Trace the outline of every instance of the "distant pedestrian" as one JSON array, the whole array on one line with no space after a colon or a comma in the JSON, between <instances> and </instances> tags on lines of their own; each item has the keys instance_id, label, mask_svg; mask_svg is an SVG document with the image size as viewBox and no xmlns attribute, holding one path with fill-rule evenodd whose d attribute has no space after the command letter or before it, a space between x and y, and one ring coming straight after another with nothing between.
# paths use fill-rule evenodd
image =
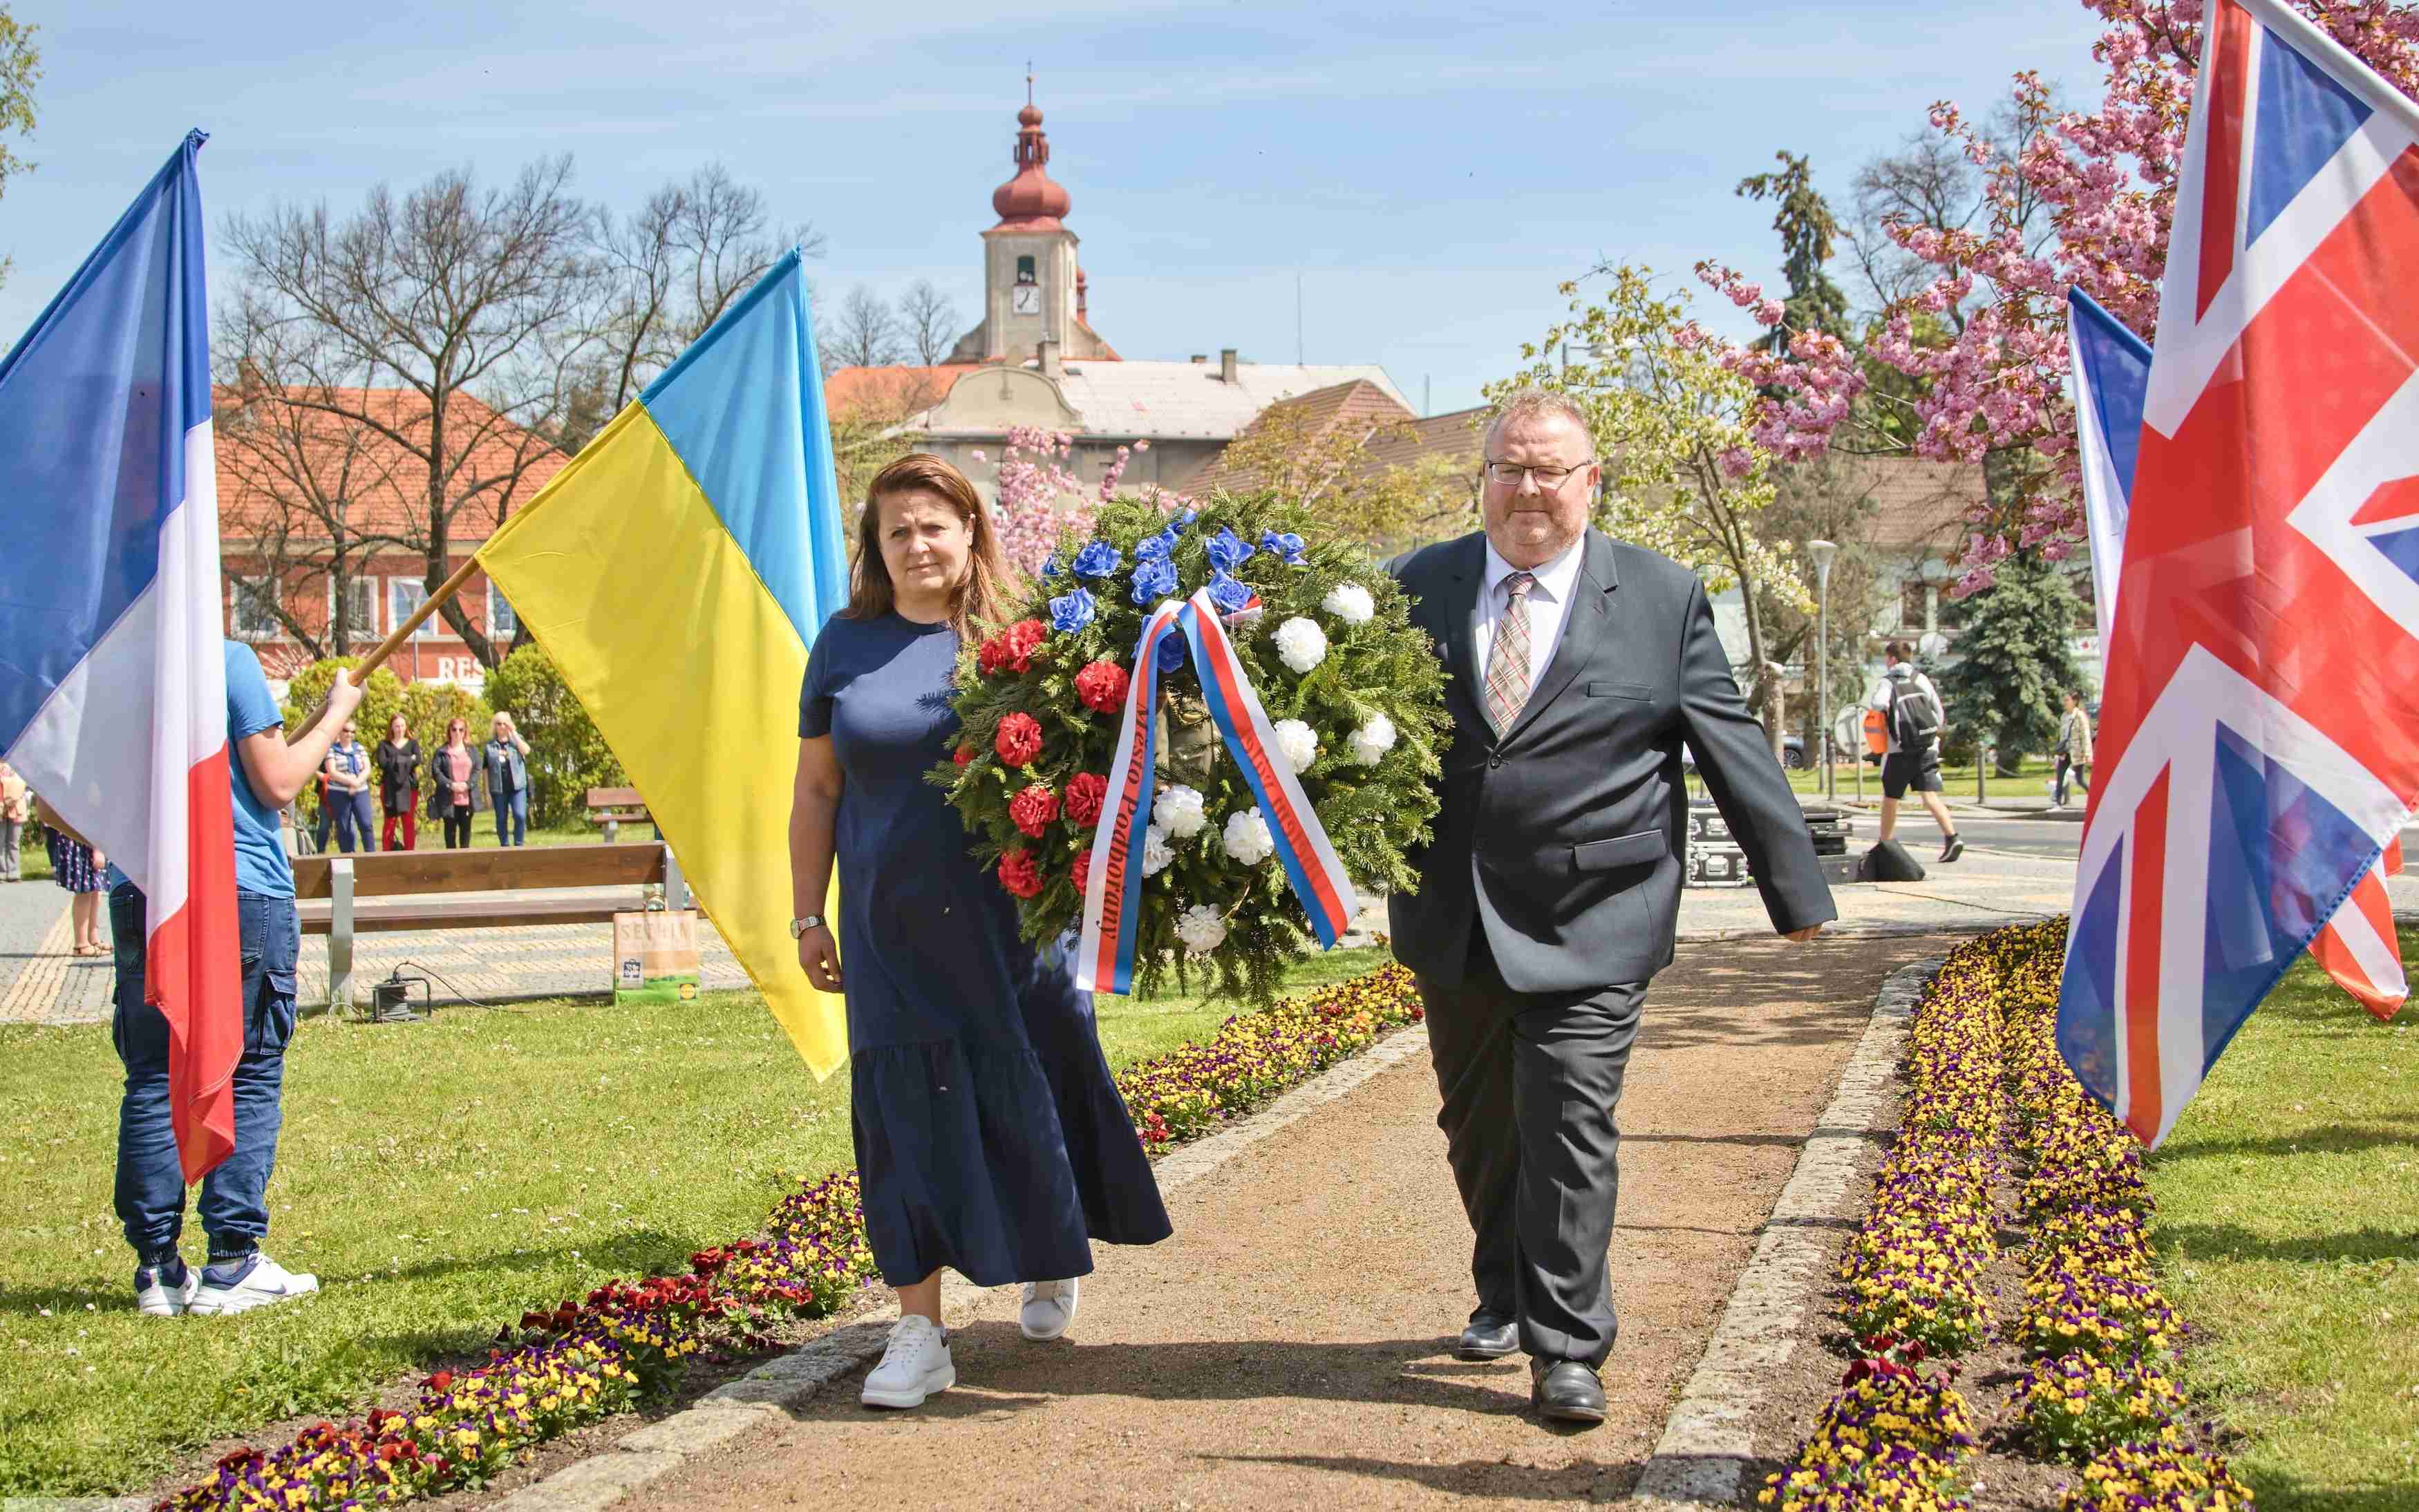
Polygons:
<instances>
[{"instance_id":1,"label":"distant pedestrian","mask_svg":"<svg viewBox=\"0 0 2419 1512\"><path fill-rule=\"evenodd\" d=\"M0 762L0 882L14 883L22 880L21 847L23 826L29 816L30 796L25 782L6 762Z\"/></svg>"},{"instance_id":2,"label":"distant pedestrian","mask_svg":"<svg viewBox=\"0 0 2419 1512\"><path fill-rule=\"evenodd\" d=\"M1914 646L1902 639L1887 644L1885 675L1868 703L1883 715L1887 744L1882 774L1883 798L1878 832L1881 842L1893 839L1900 801L1912 790L1938 825L1943 835L1942 863L1956 861L1965 849L1942 797L1939 742L1946 710L1934 685L1914 663Z\"/></svg>"},{"instance_id":3,"label":"distant pedestrian","mask_svg":"<svg viewBox=\"0 0 2419 1512\"><path fill-rule=\"evenodd\" d=\"M2089 717L2077 692L2070 690L2062 694L2064 712L2055 750L2057 764L2053 801L2059 810L2067 807L2067 789L2071 773L2077 790L2088 795L2089 770L2092 764L2092 735Z\"/></svg>"},{"instance_id":4,"label":"distant pedestrian","mask_svg":"<svg viewBox=\"0 0 2419 1512\"><path fill-rule=\"evenodd\" d=\"M417 805L422 751L402 713L391 717L386 736L374 752L379 774L379 791L382 814L380 848L389 852L396 849L396 830L400 825L403 850L416 849Z\"/></svg>"},{"instance_id":5,"label":"distant pedestrian","mask_svg":"<svg viewBox=\"0 0 2419 1512\"><path fill-rule=\"evenodd\" d=\"M99 938L98 920L107 856L54 826L47 827L47 847L55 884L71 894L73 955L81 957L103 955L108 949Z\"/></svg>"},{"instance_id":6,"label":"distant pedestrian","mask_svg":"<svg viewBox=\"0 0 2419 1512\"><path fill-rule=\"evenodd\" d=\"M467 720L457 717L449 721L445 742L429 760L430 816L441 820L443 846L450 851L470 847L472 817L485 785L478 780L479 751L467 743Z\"/></svg>"},{"instance_id":7,"label":"distant pedestrian","mask_svg":"<svg viewBox=\"0 0 2419 1512\"><path fill-rule=\"evenodd\" d=\"M482 748L481 763L485 786L494 812L499 846L525 846L528 811L528 778L526 761L531 747L517 733L511 714L500 710L493 717L491 738Z\"/></svg>"},{"instance_id":8,"label":"distant pedestrian","mask_svg":"<svg viewBox=\"0 0 2419 1512\"><path fill-rule=\"evenodd\" d=\"M342 726L337 743L330 748L322 767L326 779L324 806L332 806L334 830L341 852L350 854L358 848L366 852L377 850L369 793L371 764L368 753L359 743L355 722L347 718Z\"/></svg>"}]
</instances>

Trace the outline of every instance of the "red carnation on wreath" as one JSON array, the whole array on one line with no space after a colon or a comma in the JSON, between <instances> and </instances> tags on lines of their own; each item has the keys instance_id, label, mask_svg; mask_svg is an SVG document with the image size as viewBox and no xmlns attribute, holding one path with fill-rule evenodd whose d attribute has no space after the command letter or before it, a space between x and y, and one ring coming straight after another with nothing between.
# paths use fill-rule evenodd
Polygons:
<instances>
[{"instance_id":1,"label":"red carnation on wreath","mask_svg":"<svg viewBox=\"0 0 2419 1512\"><path fill-rule=\"evenodd\" d=\"M1012 895L1024 901L1040 895L1043 882L1039 867L1030 852L1023 849L1010 849L1003 853L996 872L1002 886Z\"/></svg>"},{"instance_id":2,"label":"red carnation on wreath","mask_svg":"<svg viewBox=\"0 0 2419 1512\"><path fill-rule=\"evenodd\" d=\"M1074 675L1073 686L1081 702L1097 712L1114 714L1119 711L1127 697L1129 676L1123 668L1103 658L1088 663Z\"/></svg>"},{"instance_id":3,"label":"red carnation on wreath","mask_svg":"<svg viewBox=\"0 0 2419 1512\"><path fill-rule=\"evenodd\" d=\"M1028 618L1009 625L1001 635L1002 650L1017 672L1023 673L1031 671L1031 658L1043 643L1047 631L1042 622L1035 618Z\"/></svg>"},{"instance_id":4,"label":"red carnation on wreath","mask_svg":"<svg viewBox=\"0 0 2419 1512\"><path fill-rule=\"evenodd\" d=\"M978 665L979 673L986 676L997 674L1007 664L1008 659L1001 637L993 637L980 643L978 653Z\"/></svg>"},{"instance_id":5,"label":"red carnation on wreath","mask_svg":"<svg viewBox=\"0 0 2419 1512\"><path fill-rule=\"evenodd\" d=\"M1075 856L1071 871L1071 876L1074 887L1079 893L1086 888L1093 855L1093 846L1086 844L1079 849Z\"/></svg>"},{"instance_id":6,"label":"red carnation on wreath","mask_svg":"<svg viewBox=\"0 0 2419 1512\"><path fill-rule=\"evenodd\" d=\"M1041 727L1032 716L1022 712L1010 712L1000 720L995 735L994 748L1000 758L1011 766L1023 767L1040 754L1043 743Z\"/></svg>"},{"instance_id":7,"label":"red carnation on wreath","mask_svg":"<svg viewBox=\"0 0 2419 1512\"><path fill-rule=\"evenodd\" d=\"M953 751L952 758L954 764L962 768L970 764L974 754L973 748L970 745L960 743Z\"/></svg>"},{"instance_id":8,"label":"red carnation on wreath","mask_svg":"<svg viewBox=\"0 0 2419 1512\"><path fill-rule=\"evenodd\" d=\"M1059 811L1059 798L1046 784L1034 783L1020 791L1010 801L1008 811L1012 822L1027 836L1039 838Z\"/></svg>"},{"instance_id":9,"label":"red carnation on wreath","mask_svg":"<svg viewBox=\"0 0 2419 1512\"><path fill-rule=\"evenodd\" d=\"M1079 773L1069 779L1064 790L1063 799L1066 815L1071 824L1088 826L1096 824L1103 806L1108 785L1105 777L1091 773Z\"/></svg>"}]
</instances>

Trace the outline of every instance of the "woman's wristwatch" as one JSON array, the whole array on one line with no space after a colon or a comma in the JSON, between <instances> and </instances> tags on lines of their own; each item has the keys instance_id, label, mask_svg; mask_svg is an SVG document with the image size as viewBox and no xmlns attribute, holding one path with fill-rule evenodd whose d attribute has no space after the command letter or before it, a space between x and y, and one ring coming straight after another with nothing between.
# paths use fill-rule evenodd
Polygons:
<instances>
[{"instance_id":1,"label":"woman's wristwatch","mask_svg":"<svg viewBox=\"0 0 2419 1512\"><path fill-rule=\"evenodd\" d=\"M822 916L810 916L791 919L790 932L793 939L801 938L807 931L825 927L826 921Z\"/></svg>"}]
</instances>

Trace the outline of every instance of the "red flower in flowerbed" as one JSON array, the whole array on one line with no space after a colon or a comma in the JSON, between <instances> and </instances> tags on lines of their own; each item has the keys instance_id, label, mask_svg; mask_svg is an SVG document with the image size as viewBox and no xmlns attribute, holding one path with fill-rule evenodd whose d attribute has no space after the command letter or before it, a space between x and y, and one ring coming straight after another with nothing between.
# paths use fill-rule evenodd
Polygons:
<instances>
[{"instance_id":1,"label":"red flower in flowerbed","mask_svg":"<svg viewBox=\"0 0 2419 1512\"><path fill-rule=\"evenodd\" d=\"M1013 711L1000 720L994 739L994 748L1001 759L1012 767L1022 767L1040 755L1043 745L1042 728L1031 715Z\"/></svg>"},{"instance_id":2,"label":"red flower in flowerbed","mask_svg":"<svg viewBox=\"0 0 2419 1512\"><path fill-rule=\"evenodd\" d=\"M1035 783L1025 787L1011 799L1009 809L1009 817L1025 835L1037 838L1042 835L1047 826L1058 814L1059 798L1046 784Z\"/></svg>"},{"instance_id":3,"label":"red flower in flowerbed","mask_svg":"<svg viewBox=\"0 0 2419 1512\"><path fill-rule=\"evenodd\" d=\"M1117 714L1122 706L1128 694L1128 672L1118 664L1103 659L1088 663L1074 675L1073 687L1081 702L1098 713Z\"/></svg>"},{"instance_id":4,"label":"red flower in flowerbed","mask_svg":"<svg viewBox=\"0 0 2419 1512\"><path fill-rule=\"evenodd\" d=\"M996 872L1003 887L1012 895L1020 899L1030 899L1040 894L1044 881L1031 852L1022 849L1011 849L1003 853Z\"/></svg>"},{"instance_id":5,"label":"red flower in flowerbed","mask_svg":"<svg viewBox=\"0 0 2419 1512\"><path fill-rule=\"evenodd\" d=\"M1108 784L1105 777L1091 773L1078 773L1068 780L1064 792L1064 807L1069 822L1078 825L1092 825L1097 823L1104 801Z\"/></svg>"},{"instance_id":6,"label":"red flower in flowerbed","mask_svg":"<svg viewBox=\"0 0 2419 1512\"><path fill-rule=\"evenodd\" d=\"M1079 892L1086 887L1087 876L1093 857L1093 847L1087 844L1077 851L1071 871L1071 880Z\"/></svg>"}]
</instances>

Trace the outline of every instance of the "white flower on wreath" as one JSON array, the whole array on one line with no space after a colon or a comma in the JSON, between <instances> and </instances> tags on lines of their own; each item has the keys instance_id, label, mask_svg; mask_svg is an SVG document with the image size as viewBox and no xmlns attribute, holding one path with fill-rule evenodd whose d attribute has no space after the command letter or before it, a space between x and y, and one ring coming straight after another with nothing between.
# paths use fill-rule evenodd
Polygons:
<instances>
[{"instance_id":1,"label":"white flower on wreath","mask_svg":"<svg viewBox=\"0 0 2419 1512\"><path fill-rule=\"evenodd\" d=\"M1274 844L1271 830L1260 810L1256 807L1230 814L1223 830L1224 848L1230 858L1244 867L1256 867L1273 854Z\"/></svg>"},{"instance_id":2,"label":"white flower on wreath","mask_svg":"<svg viewBox=\"0 0 2419 1512\"><path fill-rule=\"evenodd\" d=\"M1306 675L1321 664L1327 655L1328 645L1325 634L1315 621L1298 616L1287 620L1274 630L1274 640L1280 657L1286 665L1298 674Z\"/></svg>"},{"instance_id":3,"label":"white flower on wreath","mask_svg":"<svg viewBox=\"0 0 2419 1512\"><path fill-rule=\"evenodd\" d=\"M1317 751L1317 736L1308 724L1298 718L1277 720L1271 728L1277 746L1296 774L1303 773L1314 764Z\"/></svg>"},{"instance_id":4,"label":"white flower on wreath","mask_svg":"<svg viewBox=\"0 0 2419 1512\"><path fill-rule=\"evenodd\" d=\"M1142 855L1143 874L1147 877L1157 873L1172 864L1174 852L1168 841L1166 833L1156 823L1146 826L1143 839Z\"/></svg>"},{"instance_id":5,"label":"white flower on wreath","mask_svg":"<svg viewBox=\"0 0 2419 1512\"><path fill-rule=\"evenodd\" d=\"M1333 587L1321 601L1321 609L1346 625L1357 625L1367 623L1374 617L1375 608L1373 596L1367 589L1360 584L1348 582Z\"/></svg>"},{"instance_id":6,"label":"white flower on wreath","mask_svg":"<svg viewBox=\"0 0 2419 1512\"><path fill-rule=\"evenodd\" d=\"M1155 798L1151 817L1154 825L1172 840L1188 839L1199 833L1207 824L1203 795L1188 786L1179 784L1168 787Z\"/></svg>"},{"instance_id":7,"label":"white flower on wreath","mask_svg":"<svg viewBox=\"0 0 2419 1512\"><path fill-rule=\"evenodd\" d=\"M1216 910L1206 905L1194 904L1186 908L1177 920L1176 931L1182 943L1194 953L1205 953L1214 949L1224 942L1227 933L1226 924Z\"/></svg>"},{"instance_id":8,"label":"white flower on wreath","mask_svg":"<svg viewBox=\"0 0 2419 1512\"><path fill-rule=\"evenodd\" d=\"M1347 739L1352 757L1362 765L1375 765L1396 745L1397 733L1391 719L1382 712L1374 715Z\"/></svg>"}]
</instances>

